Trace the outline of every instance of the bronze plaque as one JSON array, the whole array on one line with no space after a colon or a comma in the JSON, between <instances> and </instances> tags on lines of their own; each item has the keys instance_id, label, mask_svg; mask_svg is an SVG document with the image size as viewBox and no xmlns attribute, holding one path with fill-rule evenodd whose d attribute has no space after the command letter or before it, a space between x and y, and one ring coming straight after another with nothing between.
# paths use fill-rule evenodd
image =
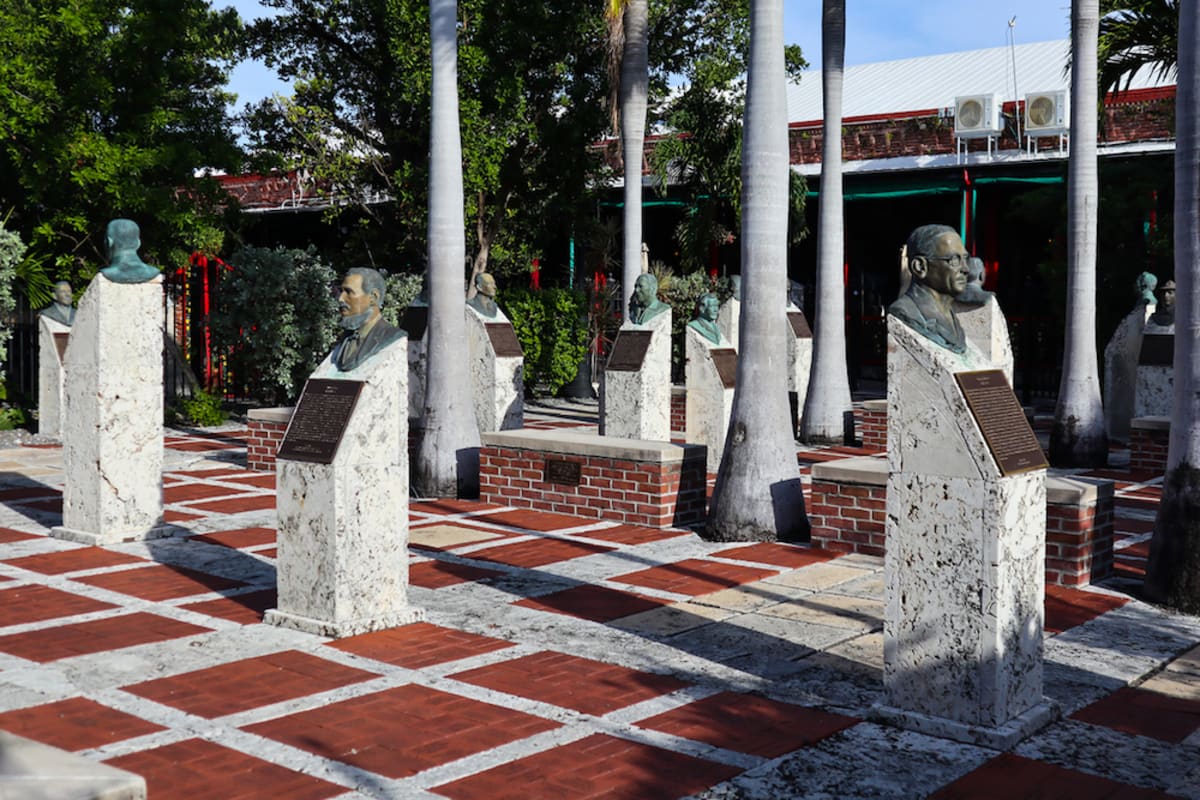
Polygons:
<instances>
[{"instance_id":1,"label":"bronze plaque","mask_svg":"<svg viewBox=\"0 0 1200 800\"><path fill-rule=\"evenodd\" d=\"M1138 361L1138 366L1173 366L1174 348L1174 336L1170 334L1144 334L1142 340L1142 344Z\"/></svg>"},{"instance_id":2,"label":"bronze plaque","mask_svg":"<svg viewBox=\"0 0 1200 800\"><path fill-rule=\"evenodd\" d=\"M559 459L547 458L544 463L543 482L547 483L572 486L578 486L581 481L581 463Z\"/></svg>"},{"instance_id":3,"label":"bronze plaque","mask_svg":"<svg viewBox=\"0 0 1200 800\"><path fill-rule=\"evenodd\" d=\"M647 330L641 330L621 329L618 333L613 343L612 349L606 367L607 371L639 371L651 341L653 331Z\"/></svg>"},{"instance_id":4,"label":"bronze plaque","mask_svg":"<svg viewBox=\"0 0 1200 800\"><path fill-rule=\"evenodd\" d=\"M1016 397L1001 369L956 373L955 378L993 456L1003 476L1049 467L1045 455Z\"/></svg>"},{"instance_id":5,"label":"bronze plaque","mask_svg":"<svg viewBox=\"0 0 1200 800\"><path fill-rule=\"evenodd\" d=\"M495 353L496 357L523 357L523 351L511 324L505 322L501 323L486 323L485 327Z\"/></svg>"},{"instance_id":6,"label":"bronze plaque","mask_svg":"<svg viewBox=\"0 0 1200 800\"><path fill-rule=\"evenodd\" d=\"M799 311L788 311L787 315L795 338L800 339L812 339L812 333L810 328L803 313Z\"/></svg>"},{"instance_id":7,"label":"bronze plaque","mask_svg":"<svg viewBox=\"0 0 1200 800\"><path fill-rule=\"evenodd\" d=\"M737 351L731 348L713 348L709 352L723 385L727 389L736 387L737 358Z\"/></svg>"},{"instance_id":8,"label":"bronze plaque","mask_svg":"<svg viewBox=\"0 0 1200 800\"><path fill-rule=\"evenodd\" d=\"M57 332L53 334L55 347L56 347L60 363L64 361L70 334L65 332Z\"/></svg>"},{"instance_id":9,"label":"bronze plaque","mask_svg":"<svg viewBox=\"0 0 1200 800\"><path fill-rule=\"evenodd\" d=\"M416 306L410 305L404 312L400 320L399 327L406 331L410 340L415 342L424 338L428 322L429 306Z\"/></svg>"},{"instance_id":10,"label":"bronze plaque","mask_svg":"<svg viewBox=\"0 0 1200 800\"><path fill-rule=\"evenodd\" d=\"M333 460L363 385L363 381L321 379L309 379L306 384L278 451L277 458L329 465Z\"/></svg>"}]
</instances>

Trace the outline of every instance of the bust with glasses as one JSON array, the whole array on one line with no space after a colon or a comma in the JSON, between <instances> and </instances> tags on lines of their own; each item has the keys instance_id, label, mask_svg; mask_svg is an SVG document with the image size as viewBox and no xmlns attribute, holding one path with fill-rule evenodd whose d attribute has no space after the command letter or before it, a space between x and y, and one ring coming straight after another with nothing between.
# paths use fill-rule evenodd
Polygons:
<instances>
[{"instance_id":1,"label":"bust with glasses","mask_svg":"<svg viewBox=\"0 0 1200 800\"><path fill-rule=\"evenodd\" d=\"M953 310L953 302L967 287L969 257L958 234L953 228L943 225L925 225L914 230L908 238L906 249L911 282L898 299L889 306L888 312L933 342L955 353L963 353L966 349L966 336Z\"/></svg>"}]
</instances>

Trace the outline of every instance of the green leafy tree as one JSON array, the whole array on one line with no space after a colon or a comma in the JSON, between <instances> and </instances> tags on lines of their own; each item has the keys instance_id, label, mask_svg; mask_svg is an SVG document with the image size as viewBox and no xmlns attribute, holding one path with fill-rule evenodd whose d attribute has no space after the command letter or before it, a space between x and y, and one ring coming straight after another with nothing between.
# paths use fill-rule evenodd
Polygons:
<instances>
[{"instance_id":1,"label":"green leafy tree","mask_svg":"<svg viewBox=\"0 0 1200 800\"><path fill-rule=\"evenodd\" d=\"M587 297L583 292L558 288L538 289L513 288L500 291L499 302L512 324L523 351L526 390L543 391L552 395L575 378L579 365L588 352L589 338L587 314Z\"/></svg>"},{"instance_id":2,"label":"green leafy tree","mask_svg":"<svg viewBox=\"0 0 1200 800\"><path fill-rule=\"evenodd\" d=\"M333 268L312 250L246 247L234 254L230 261L231 268L217 285L215 309L212 320L214 343L229 352L229 365L235 385L246 386L260 401L285 405L297 398L308 376L332 348L337 328L337 306L331 289L338 277Z\"/></svg>"},{"instance_id":3,"label":"green leafy tree","mask_svg":"<svg viewBox=\"0 0 1200 800\"><path fill-rule=\"evenodd\" d=\"M234 10L214 11L206 0L10 0L0 7L0 172L0 210L11 214L8 224L27 240L34 270L84 283L104 263L104 227L111 217L131 217L142 227L142 257L150 263L179 263L192 249L219 250L223 240L227 200L212 180L194 175L200 167L233 168L240 158L226 113L228 69L237 47L242 24Z\"/></svg>"},{"instance_id":4,"label":"green leafy tree","mask_svg":"<svg viewBox=\"0 0 1200 800\"><path fill-rule=\"evenodd\" d=\"M1149 68L1152 75L1161 80L1175 74L1178 57L1179 0L1101 0L1099 11L1101 16L1099 26L1099 80L1102 93L1127 90L1134 75L1144 67Z\"/></svg>"},{"instance_id":5,"label":"green leafy tree","mask_svg":"<svg viewBox=\"0 0 1200 800\"><path fill-rule=\"evenodd\" d=\"M9 319L15 310L16 300L13 292L14 280L17 275L17 267L22 262L26 247L17 234L0 225L0 319ZM13 332L9 325L0 325L0 362L7 361L7 346Z\"/></svg>"}]
</instances>

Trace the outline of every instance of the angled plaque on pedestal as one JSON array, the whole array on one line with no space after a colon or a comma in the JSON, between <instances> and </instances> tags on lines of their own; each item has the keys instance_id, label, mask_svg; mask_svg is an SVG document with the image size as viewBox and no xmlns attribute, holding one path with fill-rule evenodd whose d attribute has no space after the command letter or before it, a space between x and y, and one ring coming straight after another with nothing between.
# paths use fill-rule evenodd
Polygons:
<instances>
[{"instance_id":1,"label":"angled plaque on pedestal","mask_svg":"<svg viewBox=\"0 0 1200 800\"><path fill-rule=\"evenodd\" d=\"M690 444L704 445L707 449L706 472L717 473L722 456L732 408L736 374L736 352L723 337L720 345L714 344L701 334L689 327L686 331L686 441Z\"/></svg>"},{"instance_id":2,"label":"angled plaque on pedestal","mask_svg":"<svg viewBox=\"0 0 1200 800\"><path fill-rule=\"evenodd\" d=\"M999 366L970 342L962 355L938 346L895 317L888 316L888 479L885 567L884 681L887 700L873 710L879 720L938 736L1005 750L1054 718L1055 709L1042 695L1042 650L1046 505L1044 458L1029 447L1033 435Z\"/></svg>"},{"instance_id":3,"label":"angled plaque on pedestal","mask_svg":"<svg viewBox=\"0 0 1200 800\"><path fill-rule=\"evenodd\" d=\"M408 562L407 343L403 337L350 371L339 372L328 357L310 377L285 436L277 460L277 564L278 608L267 611L266 623L336 638L397 626L424 618L421 610L408 605Z\"/></svg>"},{"instance_id":4,"label":"angled plaque on pedestal","mask_svg":"<svg viewBox=\"0 0 1200 800\"><path fill-rule=\"evenodd\" d=\"M163 417L163 293L161 276L141 283L116 283L98 274L80 300L65 357L65 376L61 422L64 473L63 524L51 530L54 537L90 544L104 544L157 537L167 533L162 521Z\"/></svg>"},{"instance_id":5,"label":"angled plaque on pedestal","mask_svg":"<svg viewBox=\"0 0 1200 800\"><path fill-rule=\"evenodd\" d=\"M466 306L466 317L472 380L478 426L481 433L523 428L524 373L523 368L523 354L510 321L498 308L494 317L485 317L470 306Z\"/></svg>"},{"instance_id":6,"label":"angled plaque on pedestal","mask_svg":"<svg viewBox=\"0 0 1200 800\"><path fill-rule=\"evenodd\" d=\"M599 422L601 436L657 441L670 441L670 392L671 312L665 311L654 317L645 325L626 323L619 331L606 366L601 384Z\"/></svg>"},{"instance_id":7,"label":"angled plaque on pedestal","mask_svg":"<svg viewBox=\"0 0 1200 800\"><path fill-rule=\"evenodd\" d=\"M427 345L426 334L428 322L428 306L414 303L407 308L401 317L399 326L408 334L407 344L408 354L408 418L417 423L423 418L426 378L426 361Z\"/></svg>"}]
</instances>

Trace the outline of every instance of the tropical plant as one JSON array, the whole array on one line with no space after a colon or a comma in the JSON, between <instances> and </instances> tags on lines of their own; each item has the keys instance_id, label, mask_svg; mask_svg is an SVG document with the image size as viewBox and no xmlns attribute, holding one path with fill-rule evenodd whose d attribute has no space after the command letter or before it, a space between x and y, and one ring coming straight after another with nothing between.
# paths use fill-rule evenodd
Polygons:
<instances>
[{"instance_id":1,"label":"tropical plant","mask_svg":"<svg viewBox=\"0 0 1200 800\"><path fill-rule=\"evenodd\" d=\"M1175 231L1176 328L1174 362L1174 386L1169 447L1162 494L1151 543L1145 581L1145 594L1152 599L1191 614L1200 613L1200 368L1197 341L1200 337L1200 200L1200 63L1200 11L1194 1L1180 6L1178 50L1180 56L1177 96Z\"/></svg>"},{"instance_id":2,"label":"tropical plant","mask_svg":"<svg viewBox=\"0 0 1200 800\"><path fill-rule=\"evenodd\" d=\"M784 301L787 290L787 222L789 158L787 129L782 0L752 0L745 139L743 153L741 346L730 425L713 495L706 536L723 541L808 538L808 525L792 437L785 371L778 368L779 354L786 351Z\"/></svg>"},{"instance_id":3,"label":"tropical plant","mask_svg":"<svg viewBox=\"0 0 1200 800\"><path fill-rule=\"evenodd\" d=\"M574 379L580 364L588 352L589 338L587 315L587 296L581 291L556 288L538 289L510 288L499 291L498 301L508 316L523 350L526 393L543 392L553 395Z\"/></svg>"},{"instance_id":4,"label":"tropical plant","mask_svg":"<svg viewBox=\"0 0 1200 800\"><path fill-rule=\"evenodd\" d=\"M458 95L456 21L456 0L429 0L432 61L431 114L429 172L428 255L429 322L427 337L427 375L421 434L411 478L414 490L421 496L477 496L479 437L467 361L461 354L467 333L463 308L462 271L465 258L465 237L462 222L463 198L463 174Z\"/></svg>"},{"instance_id":5,"label":"tropical plant","mask_svg":"<svg viewBox=\"0 0 1200 800\"><path fill-rule=\"evenodd\" d=\"M337 328L337 306L330 288L338 278L333 268L318 257L314 249L298 250L246 247L234 254L229 261L231 268L217 284L211 325L214 343L228 352L228 362L234 383L248 388L259 401L284 405L297 399L307 377L331 349Z\"/></svg>"},{"instance_id":6,"label":"tropical plant","mask_svg":"<svg viewBox=\"0 0 1200 800\"><path fill-rule=\"evenodd\" d=\"M228 419L229 413L222 408L220 397L205 391L201 390L191 396L180 398L174 408L167 407L167 424L187 424L202 427L210 427L220 425Z\"/></svg>"},{"instance_id":7,"label":"tropical plant","mask_svg":"<svg viewBox=\"0 0 1200 800\"><path fill-rule=\"evenodd\" d=\"M16 307L16 300L13 289L19 266L22 263L26 248L20 236L0 225L0 320L10 319ZM7 346L12 334L12 327L8 324L0 324L0 363L7 361Z\"/></svg>"},{"instance_id":8,"label":"tropical plant","mask_svg":"<svg viewBox=\"0 0 1200 800\"><path fill-rule=\"evenodd\" d=\"M1096 336L1096 258L1098 202L1097 143L1097 40L1099 25L1099 0L1072 0L1072 87L1071 118L1072 144L1068 165L1067 315L1062 374L1049 445L1049 462L1058 467L1094 467L1107 465L1108 447L1100 390Z\"/></svg>"},{"instance_id":9,"label":"tropical plant","mask_svg":"<svg viewBox=\"0 0 1200 800\"><path fill-rule=\"evenodd\" d=\"M844 237L842 162L842 96L845 41L845 0L822 0L822 84L824 108L822 162L818 216L818 242L813 351L808 388L798 435L806 443L839 444L852 437L852 405L846 356L845 295L843 279Z\"/></svg>"},{"instance_id":10,"label":"tropical plant","mask_svg":"<svg viewBox=\"0 0 1200 800\"><path fill-rule=\"evenodd\" d=\"M1134 75L1144 67L1157 79L1164 79L1176 73L1179 12L1179 0L1101 0L1098 42L1099 86L1103 94L1127 90Z\"/></svg>"}]
</instances>

